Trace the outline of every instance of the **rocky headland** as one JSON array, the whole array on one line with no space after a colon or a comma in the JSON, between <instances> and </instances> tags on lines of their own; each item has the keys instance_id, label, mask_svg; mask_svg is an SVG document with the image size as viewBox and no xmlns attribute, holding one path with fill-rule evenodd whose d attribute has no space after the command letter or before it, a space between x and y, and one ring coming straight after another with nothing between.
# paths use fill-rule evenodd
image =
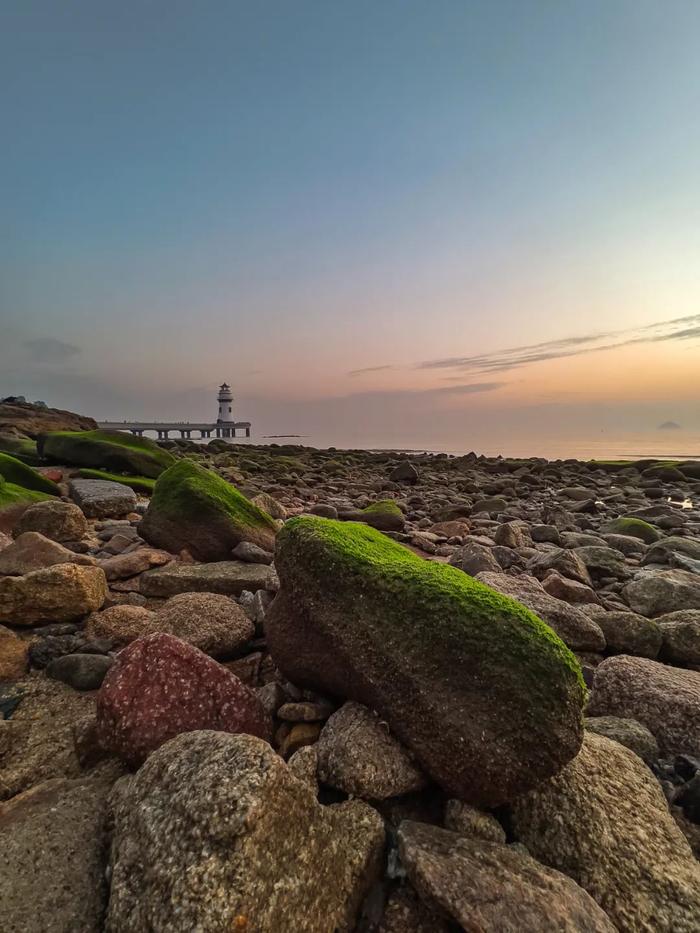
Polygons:
<instances>
[{"instance_id":1,"label":"rocky headland","mask_svg":"<svg viewBox=\"0 0 700 933\"><path fill-rule=\"evenodd\" d=\"M0 404L0 927L4 933L278 933L410 933L559 931L697 933L700 925L700 462L559 462L228 443L156 442L104 431L73 414L16 402Z\"/></svg>"}]
</instances>

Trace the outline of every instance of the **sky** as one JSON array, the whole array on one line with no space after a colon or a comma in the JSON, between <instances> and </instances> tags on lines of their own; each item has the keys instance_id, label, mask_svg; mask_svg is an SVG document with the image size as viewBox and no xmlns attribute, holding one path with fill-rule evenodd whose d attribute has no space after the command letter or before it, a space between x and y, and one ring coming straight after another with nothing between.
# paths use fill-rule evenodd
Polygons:
<instances>
[{"instance_id":1,"label":"sky","mask_svg":"<svg viewBox=\"0 0 700 933\"><path fill-rule=\"evenodd\" d=\"M700 4L693 0L316 0L197 1L165 0L5 0L0 6L0 395L19 394L104 419L213 420L217 385L225 380L235 389L235 417L253 422L254 436L300 434L314 443L536 453L594 443L615 453L631 443L700 454L700 32Z\"/></svg>"}]
</instances>

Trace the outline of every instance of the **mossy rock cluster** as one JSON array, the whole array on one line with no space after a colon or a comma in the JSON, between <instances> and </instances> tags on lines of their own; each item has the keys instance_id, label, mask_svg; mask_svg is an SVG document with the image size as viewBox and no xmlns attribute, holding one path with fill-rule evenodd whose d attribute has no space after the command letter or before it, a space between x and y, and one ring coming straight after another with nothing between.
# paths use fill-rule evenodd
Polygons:
<instances>
[{"instance_id":1,"label":"mossy rock cluster","mask_svg":"<svg viewBox=\"0 0 700 933\"><path fill-rule=\"evenodd\" d=\"M136 492L148 495L152 495L155 485L155 480L150 478L138 476L131 476L92 469L80 469L79 474L80 478L103 480L115 482L128 486Z\"/></svg>"},{"instance_id":2,"label":"mossy rock cluster","mask_svg":"<svg viewBox=\"0 0 700 933\"><path fill-rule=\"evenodd\" d=\"M97 431L72 432L64 431L47 434L39 438L38 448L41 455L51 462L104 470L111 472L155 478L175 462L175 457L148 438L137 437L125 432L96 430Z\"/></svg>"},{"instance_id":3,"label":"mossy rock cluster","mask_svg":"<svg viewBox=\"0 0 700 933\"><path fill-rule=\"evenodd\" d=\"M648 544L653 544L661 538L661 533L649 523L641 519L633 517L621 517L604 526L603 533L622 535L639 539Z\"/></svg>"},{"instance_id":4,"label":"mossy rock cluster","mask_svg":"<svg viewBox=\"0 0 700 933\"><path fill-rule=\"evenodd\" d=\"M0 476L0 511L14 506L31 504L52 498L50 495L34 490L29 489L6 481L4 477Z\"/></svg>"},{"instance_id":5,"label":"mossy rock cluster","mask_svg":"<svg viewBox=\"0 0 700 933\"><path fill-rule=\"evenodd\" d=\"M141 536L155 546L177 553L184 549L201 561L217 561L229 558L232 550L242 541L254 543L269 552L274 550L277 525L272 518L256 506L232 485L213 472L188 459L183 459L166 470L157 480L149 507L139 526Z\"/></svg>"},{"instance_id":6,"label":"mossy rock cluster","mask_svg":"<svg viewBox=\"0 0 700 933\"><path fill-rule=\"evenodd\" d=\"M44 493L51 496L60 496L60 490L56 484L33 469L29 465L10 455L0 453L0 474L6 482L26 489Z\"/></svg>"},{"instance_id":7,"label":"mossy rock cluster","mask_svg":"<svg viewBox=\"0 0 700 933\"><path fill-rule=\"evenodd\" d=\"M301 516L288 521L278 536L276 559L281 588L266 618L266 636L274 661L291 682L344 699L353 699L375 709L413 754L426 772L452 795L487 808L502 804L560 770L579 750L583 734L582 717L585 689L577 660L555 633L529 610L450 566L425 560L372 528L356 523Z\"/></svg>"}]
</instances>

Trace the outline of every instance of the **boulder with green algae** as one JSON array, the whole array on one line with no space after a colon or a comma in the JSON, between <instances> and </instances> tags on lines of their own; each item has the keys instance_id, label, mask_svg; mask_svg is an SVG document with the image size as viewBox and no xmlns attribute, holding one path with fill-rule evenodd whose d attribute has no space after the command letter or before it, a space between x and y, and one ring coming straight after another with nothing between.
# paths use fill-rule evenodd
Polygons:
<instances>
[{"instance_id":1,"label":"boulder with green algae","mask_svg":"<svg viewBox=\"0 0 700 933\"><path fill-rule=\"evenodd\" d=\"M26 489L36 491L55 496L61 495L57 485L18 459L7 454L0 453L0 477L4 478L6 482Z\"/></svg>"},{"instance_id":2,"label":"boulder with green algae","mask_svg":"<svg viewBox=\"0 0 700 933\"><path fill-rule=\"evenodd\" d=\"M25 505L30 505L37 502L48 500L50 496L44 493L28 489L24 487L5 481L4 477L0 476L0 511L13 507Z\"/></svg>"},{"instance_id":3,"label":"boulder with green algae","mask_svg":"<svg viewBox=\"0 0 700 933\"><path fill-rule=\"evenodd\" d=\"M360 511L359 520L381 531L402 531L405 525L405 516L394 500L384 499L372 503Z\"/></svg>"},{"instance_id":4,"label":"boulder with green algae","mask_svg":"<svg viewBox=\"0 0 700 933\"><path fill-rule=\"evenodd\" d=\"M149 508L139 526L139 534L151 544L174 553L187 549L195 558L205 561L223 561L241 541L248 541L270 552L274 550L277 527L273 519L247 499L233 486L214 473L187 459L183 459L168 469L157 481Z\"/></svg>"},{"instance_id":5,"label":"boulder with green algae","mask_svg":"<svg viewBox=\"0 0 700 933\"><path fill-rule=\"evenodd\" d=\"M175 462L174 456L147 438L134 436L126 432L97 430L93 431L60 431L44 435L39 438L38 446L40 454L51 462L90 468L95 468L155 478Z\"/></svg>"},{"instance_id":6,"label":"boulder with green algae","mask_svg":"<svg viewBox=\"0 0 700 933\"><path fill-rule=\"evenodd\" d=\"M0 433L0 452L9 454L25 463L32 465L38 465L41 461L37 450L36 441L26 437Z\"/></svg>"},{"instance_id":7,"label":"boulder with green algae","mask_svg":"<svg viewBox=\"0 0 700 933\"><path fill-rule=\"evenodd\" d=\"M621 517L609 523L601 529L604 533L618 534L637 538L648 544L652 544L661 538L661 533L649 523L641 519L632 517Z\"/></svg>"},{"instance_id":8,"label":"boulder with green algae","mask_svg":"<svg viewBox=\"0 0 700 933\"><path fill-rule=\"evenodd\" d=\"M583 736L582 712L585 690L577 661L553 631L528 609L447 565L427 561L378 532L363 525L302 516L289 521L278 536L276 563L282 587L266 616L266 636L275 663L293 683L361 703L377 711L429 775L454 796L482 806L497 806L555 773L578 752Z\"/></svg>"}]
</instances>

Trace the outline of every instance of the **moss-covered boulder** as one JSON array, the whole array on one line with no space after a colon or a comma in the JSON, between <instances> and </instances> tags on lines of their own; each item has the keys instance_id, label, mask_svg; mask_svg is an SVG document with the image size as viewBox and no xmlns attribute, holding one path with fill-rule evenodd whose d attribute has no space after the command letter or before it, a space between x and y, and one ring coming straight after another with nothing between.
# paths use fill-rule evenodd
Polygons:
<instances>
[{"instance_id":1,"label":"moss-covered boulder","mask_svg":"<svg viewBox=\"0 0 700 933\"><path fill-rule=\"evenodd\" d=\"M63 431L47 434L39 438L38 448L41 455L52 462L155 478L175 462L174 456L148 438L138 437L125 432L97 430L93 431Z\"/></svg>"},{"instance_id":2,"label":"moss-covered boulder","mask_svg":"<svg viewBox=\"0 0 700 933\"><path fill-rule=\"evenodd\" d=\"M173 553L186 549L196 558L205 561L218 561L226 559L236 545L246 540L270 552L274 550L277 527L273 519L251 502L234 487L219 476L190 460L183 459L172 466L159 477L148 509L139 526L140 535L150 543Z\"/></svg>"},{"instance_id":3,"label":"moss-covered boulder","mask_svg":"<svg viewBox=\"0 0 700 933\"><path fill-rule=\"evenodd\" d=\"M632 517L620 517L604 526L602 530L604 533L621 535L637 538L648 544L656 543L661 537L661 533L649 523L641 519Z\"/></svg>"},{"instance_id":4,"label":"moss-covered boulder","mask_svg":"<svg viewBox=\"0 0 700 933\"><path fill-rule=\"evenodd\" d=\"M381 531L402 531L405 525L405 516L394 500L386 499L374 502L362 510L360 514L360 520Z\"/></svg>"},{"instance_id":5,"label":"moss-covered boulder","mask_svg":"<svg viewBox=\"0 0 700 933\"><path fill-rule=\"evenodd\" d=\"M37 465L41 462L37 449L36 442L32 439L9 434L4 434L0 433L0 452L11 455L25 463L32 465Z\"/></svg>"},{"instance_id":6,"label":"moss-covered boulder","mask_svg":"<svg viewBox=\"0 0 700 933\"><path fill-rule=\"evenodd\" d=\"M0 511L16 506L26 505L50 499L50 495L34 490L30 490L26 488L6 481L4 477L0 476Z\"/></svg>"},{"instance_id":7,"label":"moss-covered boulder","mask_svg":"<svg viewBox=\"0 0 700 933\"><path fill-rule=\"evenodd\" d=\"M60 495L60 491L56 483L43 476L28 465L12 456L0 452L0 474L6 482L30 490L56 496Z\"/></svg>"},{"instance_id":8,"label":"moss-covered boulder","mask_svg":"<svg viewBox=\"0 0 700 933\"><path fill-rule=\"evenodd\" d=\"M130 476L101 470L91 469L81 469L78 474L81 478L107 481L120 483L129 487L136 492L146 495L152 495L155 485L155 480L150 478L139 476Z\"/></svg>"},{"instance_id":9,"label":"moss-covered boulder","mask_svg":"<svg viewBox=\"0 0 700 933\"><path fill-rule=\"evenodd\" d=\"M582 713L585 690L577 660L552 630L528 609L447 565L427 561L378 532L359 523L346 523L314 517L299 517L288 522L278 536L276 564L282 586L265 619L266 636L275 663L294 683L365 704L379 713L428 774L453 795L479 806L497 806L559 771L578 751L583 736Z\"/></svg>"}]
</instances>

